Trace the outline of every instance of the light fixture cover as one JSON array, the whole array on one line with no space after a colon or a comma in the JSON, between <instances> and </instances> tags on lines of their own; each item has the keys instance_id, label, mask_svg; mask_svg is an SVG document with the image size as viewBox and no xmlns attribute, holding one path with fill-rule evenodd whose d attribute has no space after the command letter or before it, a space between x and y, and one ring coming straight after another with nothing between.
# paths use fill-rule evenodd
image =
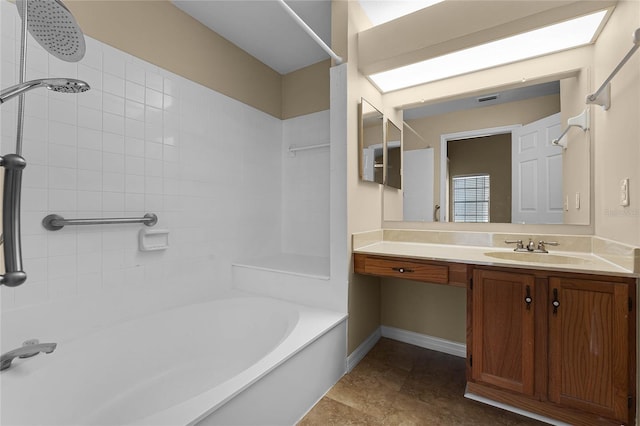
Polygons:
<instances>
[{"instance_id":1,"label":"light fixture cover","mask_svg":"<svg viewBox=\"0 0 640 426\"><path fill-rule=\"evenodd\" d=\"M430 59L420 62L383 72L370 75L371 80L382 92L388 92L472 72L531 58L592 43L597 30L607 13L607 9L598 12L538 29Z\"/></svg>"}]
</instances>

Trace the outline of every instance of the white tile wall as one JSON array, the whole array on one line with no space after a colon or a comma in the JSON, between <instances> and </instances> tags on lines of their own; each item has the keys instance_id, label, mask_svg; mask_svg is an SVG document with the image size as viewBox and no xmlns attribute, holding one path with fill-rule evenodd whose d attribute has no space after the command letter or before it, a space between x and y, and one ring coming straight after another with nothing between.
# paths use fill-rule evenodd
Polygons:
<instances>
[{"instance_id":1,"label":"white tile wall","mask_svg":"<svg viewBox=\"0 0 640 426\"><path fill-rule=\"evenodd\" d=\"M330 166L329 147L298 151L292 157L289 152L289 146L302 147L329 143L329 110L285 120L283 124L282 187L283 194L282 217L282 252L303 255L329 257L329 229L330 183L328 171Z\"/></svg>"},{"instance_id":2,"label":"white tile wall","mask_svg":"<svg viewBox=\"0 0 640 426\"><path fill-rule=\"evenodd\" d=\"M135 294L141 300L152 300L167 292L187 302L228 290L231 280L231 262L238 258L255 257L285 250L328 254L328 150L300 154L294 160L283 155L283 147L295 140L295 144L315 143L309 132L319 132L318 140L327 141L328 115L321 113L314 117L283 122L257 110L87 37L87 54L81 62L69 65L47 54L37 43L29 42L27 78L76 77L86 80L93 90L79 95L59 94L36 88L26 96L24 155L28 164L24 172L22 215L24 266L29 280L18 288L0 287L3 314L39 304L49 305L66 300L105 300L104 312L113 311ZM137 242L138 225L69 227L57 232L45 231L40 222L49 212L68 217L139 216L152 211L160 217L157 227L170 229L170 248L161 252L138 252ZM2 39L0 85L4 88L17 83L19 40L19 20L13 3L0 0ZM1 105L1 153L14 152L17 101Z\"/></svg>"}]
</instances>

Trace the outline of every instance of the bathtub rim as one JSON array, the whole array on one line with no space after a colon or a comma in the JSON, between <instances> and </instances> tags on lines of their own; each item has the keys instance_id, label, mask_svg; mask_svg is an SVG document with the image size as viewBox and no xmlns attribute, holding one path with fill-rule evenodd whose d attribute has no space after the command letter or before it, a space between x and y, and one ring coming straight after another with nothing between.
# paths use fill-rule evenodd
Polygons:
<instances>
[{"instance_id":1,"label":"bathtub rim","mask_svg":"<svg viewBox=\"0 0 640 426\"><path fill-rule=\"evenodd\" d=\"M206 418L228 402L233 399L318 340L348 320L348 314L308 306L269 297L246 294L233 295L231 299L244 298L263 299L286 306L298 308L300 314L298 322L289 335L280 341L279 345L261 359L239 374L209 390L151 415L134 421L128 424L141 426L178 425L194 425ZM295 344L293 350L283 350L284 343ZM344 368L346 372L346 342L345 340ZM318 326L319 318L325 321L322 326ZM305 337L310 330L312 335Z\"/></svg>"}]
</instances>

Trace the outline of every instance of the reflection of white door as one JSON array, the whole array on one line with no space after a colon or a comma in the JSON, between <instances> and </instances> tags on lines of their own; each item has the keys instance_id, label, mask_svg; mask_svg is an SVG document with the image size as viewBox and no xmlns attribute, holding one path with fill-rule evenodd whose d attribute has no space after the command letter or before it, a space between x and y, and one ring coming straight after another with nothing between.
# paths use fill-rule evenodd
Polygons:
<instances>
[{"instance_id":1,"label":"reflection of white door","mask_svg":"<svg viewBox=\"0 0 640 426\"><path fill-rule=\"evenodd\" d=\"M514 130L512 134L512 223L563 223L562 148L551 144L552 140L561 134L560 112Z\"/></svg>"},{"instance_id":2,"label":"reflection of white door","mask_svg":"<svg viewBox=\"0 0 640 426\"><path fill-rule=\"evenodd\" d=\"M363 148L363 180L371 182L375 181L374 180L374 175L375 153L375 148Z\"/></svg>"},{"instance_id":3,"label":"reflection of white door","mask_svg":"<svg viewBox=\"0 0 640 426\"><path fill-rule=\"evenodd\" d=\"M432 147L427 149L423 149L403 151L403 162L402 166L403 176L403 219L406 221L433 221L434 208L433 201L434 177L434 155Z\"/></svg>"}]
</instances>

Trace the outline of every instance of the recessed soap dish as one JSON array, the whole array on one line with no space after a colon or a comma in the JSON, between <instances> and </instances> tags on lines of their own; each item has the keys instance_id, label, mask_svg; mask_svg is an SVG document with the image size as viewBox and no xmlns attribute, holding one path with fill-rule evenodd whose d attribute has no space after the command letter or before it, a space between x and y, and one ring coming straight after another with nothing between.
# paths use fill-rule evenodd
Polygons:
<instances>
[{"instance_id":1,"label":"recessed soap dish","mask_svg":"<svg viewBox=\"0 0 640 426\"><path fill-rule=\"evenodd\" d=\"M168 248L169 243L169 239L168 237L169 233L169 229L140 229L139 234L139 251L151 251L164 250Z\"/></svg>"}]
</instances>

